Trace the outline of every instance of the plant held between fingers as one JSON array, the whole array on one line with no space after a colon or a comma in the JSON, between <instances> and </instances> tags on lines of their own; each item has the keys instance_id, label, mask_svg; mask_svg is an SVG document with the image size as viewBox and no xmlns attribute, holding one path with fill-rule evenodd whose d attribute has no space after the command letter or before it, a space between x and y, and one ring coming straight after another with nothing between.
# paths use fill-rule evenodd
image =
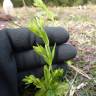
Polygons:
<instances>
[{"instance_id":1,"label":"plant held between fingers","mask_svg":"<svg viewBox=\"0 0 96 96\"><path fill-rule=\"evenodd\" d=\"M25 76L25 79L24 77L23 82L28 85L31 84L35 85L38 89L35 94L35 96L63 96L64 92L63 90L62 92L62 89L65 90L69 87L68 86L65 82L62 82L61 78L63 77L64 71L64 70L60 68L56 69L53 69L52 66L52 62L54 58L55 53L55 49L56 45L55 43L53 48L51 47L50 49L49 43L50 43L47 35L44 29L44 19L41 17L34 17L32 21L29 23L28 27L30 31L34 33L34 34L40 38L41 38L44 43L45 46L44 47L38 44L36 45L38 46L33 46L34 51L39 55L42 56L46 64L44 66L43 72L44 76L41 79L36 77L33 75ZM44 4L45 10L47 7L46 8ZM35 3L36 5L36 0ZM38 0L40 1L42 0Z\"/></svg>"},{"instance_id":2,"label":"plant held between fingers","mask_svg":"<svg viewBox=\"0 0 96 96\"><path fill-rule=\"evenodd\" d=\"M44 47L38 44L36 45L38 46L33 46L34 49L37 54L41 55L44 59L46 63L44 66L44 71L43 69L44 75L41 79L35 77L34 75L26 76L25 77L23 80L25 83L25 84L29 84L33 83L36 87L36 88L40 88L39 89L36 93L35 96L61 96L61 93L60 92L64 86L62 86L62 83L65 83L61 81L62 75L63 77L63 71L64 73L63 69L59 69L61 68L53 70L52 66L52 62L54 57L56 44L55 44L53 48L50 48L49 44L49 40L46 33L44 29L44 26L43 19L39 18L35 17L37 18L33 18L35 19L31 22L30 23L28 27L31 31L35 33L36 35L42 39L45 45Z\"/></svg>"}]
</instances>

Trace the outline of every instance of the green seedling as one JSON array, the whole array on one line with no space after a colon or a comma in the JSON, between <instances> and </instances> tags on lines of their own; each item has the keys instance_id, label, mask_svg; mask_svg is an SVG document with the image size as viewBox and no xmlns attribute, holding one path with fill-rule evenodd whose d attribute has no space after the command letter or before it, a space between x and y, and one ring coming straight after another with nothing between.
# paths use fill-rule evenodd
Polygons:
<instances>
[{"instance_id":1,"label":"green seedling","mask_svg":"<svg viewBox=\"0 0 96 96\"><path fill-rule=\"evenodd\" d=\"M61 78L62 78L64 74L64 70L62 68L54 69L53 70L52 63L54 58L55 52L56 44L54 44L53 48L49 46L50 44L48 37L44 29L44 19L41 17L34 17L32 21L30 23L29 21L28 28L31 32L32 32L37 36L42 39L43 43L44 41L44 46L37 44L37 46L32 46L34 50L38 55L42 56L45 62L44 68L43 70L43 74L42 78L38 78L33 75L25 76L25 79L24 77L23 82L26 82L24 83L28 85L32 84L35 85L38 90L36 91L35 96L63 96L64 92L65 89L65 92L68 87L68 84L64 82L62 82ZM36 4L39 6L39 3L41 7L41 4L43 9L44 7L46 11L47 10L45 6L41 1L42 0L36 0L35 3Z\"/></svg>"},{"instance_id":2,"label":"green seedling","mask_svg":"<svg viewBox=\"0 0 96 96\"><path fill-rule=\"evenodd\" d=\"M56 43L53 48L50 48L49 44L49 40L47 35L44 29L44 26L43 19L39 18L35 17L37 18L34 18L32 22L30 22L28 27L30 31L35 33L34 34L42 39L45 45L44 47L38 44L36 45L38 46L33 46L35 52L39 55L41 55L46 63L44 66L44 71L43 69L44 75L41 79L35 77L34 75L26 76L25 77L23 80L25 83L25 84L29 84L33 83L36 87L37 88L41 89L40 90L36 92L35 96L57 96L57 94L60 94L58 90L62 90L60 89L62 86L61 82L62 83L61 79L63 75L63 71L64 73L63 69L57 69L53 70L52 66L52 62L54 58L55 52Z\"/></svg>"}]
</instances>

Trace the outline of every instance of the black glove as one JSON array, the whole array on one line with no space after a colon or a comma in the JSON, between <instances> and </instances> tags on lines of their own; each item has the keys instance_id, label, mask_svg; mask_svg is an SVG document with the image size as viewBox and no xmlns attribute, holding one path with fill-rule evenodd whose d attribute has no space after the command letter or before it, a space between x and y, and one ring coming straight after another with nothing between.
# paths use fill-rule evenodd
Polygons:
<instances>
[{"instance_id":1,"label":"black glove","mask_svg":"<svg viewBox=\"0 0 96 96\"><path fill-rule=\"evenodd\" d=\"M18 79L17 76L20 76L21 79L23 77L27 74L25 73L29 74L31 73L38 76L41 76L42 72L41 70L43 66L45 63L41 56L38 56L33 50L32 45L35 45L39 43L39 44L44 45L44 44L41 39L35 36L34 33L27 31L29 30L25 28L21 28L19 29L6 29L0 30L0 96L19 96L18 91L17 83ZM57 27L59 28L49 27L45 27L45 29L48 35L50 42L50 46L53 46L55 42L56 44L57 45L54 59L53 64L54 67L59 67L63 66L64 61L71 59L76 56L76 49L72 46L67 44L63 44L68 41L69 35L63 28ZM22 74L23 72L23 75Z\"/></svg>"}]
</instances>

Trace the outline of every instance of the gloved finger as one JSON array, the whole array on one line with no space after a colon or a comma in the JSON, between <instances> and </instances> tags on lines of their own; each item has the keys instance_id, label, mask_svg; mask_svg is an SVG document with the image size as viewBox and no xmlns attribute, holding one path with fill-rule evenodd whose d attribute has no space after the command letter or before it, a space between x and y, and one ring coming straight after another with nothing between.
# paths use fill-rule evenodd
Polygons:
<instances>
[{"instance_id":1,"label":"gloved finger","mask_svg":"<svg viewBox=\"0 0 96 96\"><path fill-rule=\"evenodd\" d=\"M18 96L17 82L16 73L17 75L16 64L15 59L12 53L12 48L11 50L10 42L7 35L6 30L7 29L2 29L4 30L0 30L0 96Z\"/></svg>"},{"instance_id":2,"label":"gloved finger","mask_svg":"<svg viewBox=\"0 0 96 96\"><path fill-rule=\"evenodd\" d=\"M32 49L32 46L38 44L44 44L41 39L34 35L35 34L31 32L26 28L19 28L17 29L8 29L6 30L7 32L8 37L11 43L12 47L14 50L15 51L22 51ZM60 44L64 43L68 40L69 36L68 32L66 32L66 30L60 27L45 27L45 31L47 32L50 42L50 43L52 46L55 42L57 45Z\"/></svg>"},{"instance_id":3,"label":"gloved finger","mask_svg":"<svg viewBox=\"0 0 96 96\"><path fill-rule=\"evenodd\" d=\"M46 31L50 41L51 46L52 45L56 42L57 45L63 44L63 43L67 42L69 38L69 34L64 28L60 27L45 27L45 31Z\"/></svg>"},{"instance_id":4,"label":"gloved finger","mask_svg":"<svg viewBox=\"0 0 96 96\"><path fill-rule=\"evenodd\" d=\"M34 51L35 50L29 50L29 51L18 53L16 55L17 69L21 71L24 70L30 70L30 69L42 66L46 63L45 62L41 56L36 54ZM53 62L53 64L58 64L56 63L60 64L58 63L63 63L63 62L73 58L76 56L76 49L72 46L68 44L61 44L63 45L58 45L56 48L55 56Z\"/></svg>"}]
</instances>

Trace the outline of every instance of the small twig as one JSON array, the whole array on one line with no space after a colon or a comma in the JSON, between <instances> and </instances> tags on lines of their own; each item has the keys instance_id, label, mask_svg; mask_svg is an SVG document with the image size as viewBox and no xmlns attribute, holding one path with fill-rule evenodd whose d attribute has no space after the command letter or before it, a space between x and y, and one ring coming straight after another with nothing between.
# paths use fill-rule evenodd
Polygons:
<instances>
[{"instance_id":1,"label":"small twig","mask_svg":"<svg viewBox=\"0 0 96 96\"><path fill-rule=\"evenodd\" d=\"M87 75L84 71L76 67L71 64L68 64L69 68L70 67L78 73L90 80L92 80L92 78Z\"/></svg>"},{"instance_id":2,"label":"small twig","mask_svg":"<svg viewBox=\"0 0 96 96\"><path fill-rule=\"evenodd\" d=\"M69 96L73 96L76 90L76 86L75 88L74 83L77 77L78 74L77 71L71 83L70 91L69 92Z\"/></svg>"},{"instance_id":3,"label":"small twig","mask_svg":"<svg viewBox=\"0 0 96 96\"><path fill-rule=\"evenodd\" d=\"M84 87L88 84L88 82L84 82L80 84L79 84L76 89L79 90Z\"/></svg>"},{"instance_id":4,"label":"small twig","mask_svg":"<svg viewBox=\"0 0 96 96\"><path fill-rule=\"evenodd\" d=\"M71 85L73 85L73 84L75 81L77 77L78 74L77 71L72 81Z\"/></svg>"},{"instance_id":5,"label":"small twig","mask_svg":"<svg viewBox=\"0 0 96 96\"><path fill-rule=\"evenodd\" d=\"M68 82L70 87L68 91L65 96L67 96L69 92L69 96L73 96L75 92L76 88L74 87L74 83L77 77L78 73L76 71L76 73L71 83L66 77L67 82Z\"/></svg>"},{"instance_id":6,"label":"small twig","mask_svg":"<svg viewBox=\"0 0 96 96\"><path fill-rule=\"evenodd\" d=\"M69 96L73 96L76 91L82 89L80 88L84 88L88 83L89 82L84 82L80 84L76 87L77 86L72 86L71 90L70 91Z\"/></svg>"}]
</instances>

